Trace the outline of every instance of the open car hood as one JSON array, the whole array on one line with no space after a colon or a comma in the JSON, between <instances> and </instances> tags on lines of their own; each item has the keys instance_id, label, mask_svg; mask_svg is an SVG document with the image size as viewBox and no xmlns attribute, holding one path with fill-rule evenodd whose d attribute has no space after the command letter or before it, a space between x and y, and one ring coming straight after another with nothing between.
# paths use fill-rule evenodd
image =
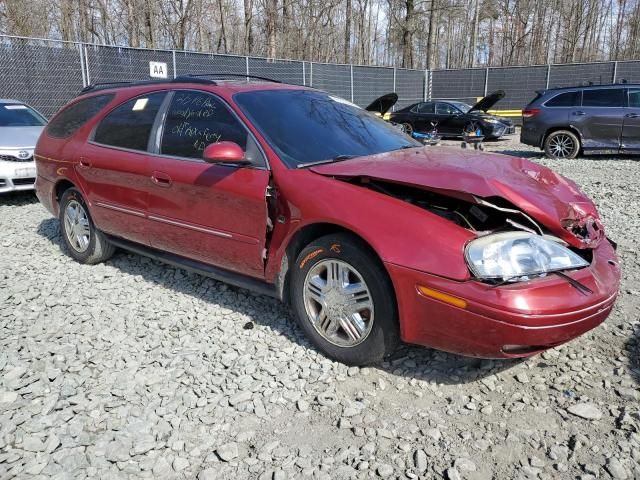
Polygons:
<instances>
[{"instance_id":1,"label":"open car hood","mask_svg":"<svg viewBox=\"0 0 640 480\"><path fill-rule=\"evenodd\" d=\"M383 115L393 107L396 103L398 99L398 95L395 93L388 93L376 99L369 105L365 109L365 110L377 113Z\"/></svg>"},{"instance_id":2,"label":"open car hood","mask_svg":"<svg viewBox=\"0 0 640 480\"><path fill-rule=\"evenodd\" d=\"M579 189L574 182L559 175L547 168L524 159L505 155L456 150L446 147L430 147L395 151L372 156L356 158L342 162L315 166L310 168L314 173L346 180L358 177L386 181L434 191L454 197L473 201L475 196L488 201L497 197L507 201L534 219L567 243L578 248L594 248L604 237L604 231L594 204Z\"/></svg>"},{"instance_id":3,"label":"open car hood","mask_svg":"<svg viewBox=\"0 0 640 480\"><path fill-rule=\"evenodd\" d=\"M482 98L482 99L472 106L469 112L476 111L481 111L486 112L505 96L505 92L502 90L498 90Z\"/></svg>"}]
</instances>

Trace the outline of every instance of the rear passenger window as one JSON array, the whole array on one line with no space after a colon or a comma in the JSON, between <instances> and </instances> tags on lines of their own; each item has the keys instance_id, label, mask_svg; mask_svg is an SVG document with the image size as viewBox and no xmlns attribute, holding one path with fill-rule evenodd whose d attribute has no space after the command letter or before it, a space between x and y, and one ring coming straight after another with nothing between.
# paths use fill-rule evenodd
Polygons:
<instances>
[{"instance_id":1,"label":"rear passenger window","mask_svg":"<svg viewBox=\"0 0 640 480\"><path fill-rule=\"evenodd\" d=\"M105 106L113 99L114 94L103 94L82 99L65 108L54 117L49 124L46 131L50 137L59 138L66 138L70 136L78 130L83 125L92 118Z\"/></svg>"},{"instance_id":2,"label":"rear passenger window","mask_svg":"<svg viewBox=\"0 0 640 480\"><path fill-rule=\"evenodd\" d=\"M204 148L210 144L225 141L231 141L237 143L243 150L247 150L247 142L248 132L244 127L221 101L213 95L201 92L187 91L176 91L167 114L162 137L160 153L175 156L202 159Z\"/></svg>"},{"instance_id":3,"label":"rear passenger window","mask_svg":"<svg viewBox=\"0 0 640 480\"><path fill-rule=\"evenodd\" d=\"M630 89L628 94L629 96L629 107L638 108L640 108L640 89Z\"/></svg>"},{"instance_id":4,"label":"rear passenger window","mask_svg":"<svg viewBox=\"0 0 640 480\"><path fill-rule=\"evenodd\" d=\"M596 90L583 90L583 97L582 106L587 107L622 107L624 102L624 89L600 89Z\"/></svg>"},{"instance_id":5,"label":"rear passenger window","mask_svg":"<svg viewBox=\"0 0 640 480\"><path fill-rule=\"evenodd\" d=\"M572 92L568 92L560 94L545 102L545 106L552 107L570 107L579 105L579 98L580 92L576 91Z\"/></svg>"},{"instance_id":6,"label":"rear passenger window","mask_svg":"<svg viewBox=\"0 0 640 480\"><path fill-rule=\"evenodd\" d=\"M134 98L117 107L104 117L96 129L94 137L95 142L105 145L134 150L146 151L151 131L158 111L167 92L160 92Z\"/></svg>"},{"instance_id":7,"label":"rear passenger window","mask_svg":"<svg viewBox=\"0 0 640 480\"><path fill-rule=\"evenodd\" d=\"M419 114L420 113L425 114L434 113L434 104L432 103L423 103L419 105L417 110Z\"/></svg>"}]
</instances>

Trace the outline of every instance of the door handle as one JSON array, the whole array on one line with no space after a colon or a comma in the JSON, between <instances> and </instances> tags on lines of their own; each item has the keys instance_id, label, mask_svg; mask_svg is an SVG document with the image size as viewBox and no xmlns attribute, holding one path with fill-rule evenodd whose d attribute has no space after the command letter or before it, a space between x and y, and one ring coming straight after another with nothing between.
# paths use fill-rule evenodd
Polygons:
<instances>
[{"instance_id":1,"label":"door handle","mask_svg":"<svg viewBox=\"0 0 640 480\"><path fill-rule=\"evenodd\" d=\"M172 183L172 180L170 176L165 173L156 171L152 174L151 178L154 183L159 186L164 187L170 187Z\"/></svg>"},{"instance_id":2,"label":"door handle","mask_svg":"<svg viewBox=\"0 0 640 480\"><path fill-rule=\"evenodd\" d=\"M88 158L84 157L80 157L79 160L79 166L85 168L90 168L92 167L92 163L91 162Z\"/></svg>"},{"instance_id":3,"label":"door handle","mask_svg":"<svg viewBox=\"0 0 640 480\"><path fill-rule=\"evenodd\" d=\"M585 112L583 111L576 111L572 113L574 114L573 115L577 116L581 116L585 115Z\"/></svg>"},{"instance_id":4,"label":"door handle","mask_svg":"<svg viewBox=\"0 0 640 480\"><path fill-rule=\"evenodd\" d=\"M625 115L625 118L640 118L640 113L629 113Z\"/></svg>"}]
</instances>

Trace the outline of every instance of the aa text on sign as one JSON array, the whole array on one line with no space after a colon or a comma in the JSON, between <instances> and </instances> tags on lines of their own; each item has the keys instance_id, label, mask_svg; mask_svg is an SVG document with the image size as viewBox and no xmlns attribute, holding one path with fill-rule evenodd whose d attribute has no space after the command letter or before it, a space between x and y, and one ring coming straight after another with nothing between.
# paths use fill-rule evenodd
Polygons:
<instances>
[{"instance_id":1,"label":"aa text on sign","mask_svg":"<svg viewBox=\"0 0 640 480\"><path fill-rule=\"evenodd\" d=\"M163 62L156 62L150 61L149 64L150 77L155 78L167 78L167 64Z\"/></svg>"}]
</instances>

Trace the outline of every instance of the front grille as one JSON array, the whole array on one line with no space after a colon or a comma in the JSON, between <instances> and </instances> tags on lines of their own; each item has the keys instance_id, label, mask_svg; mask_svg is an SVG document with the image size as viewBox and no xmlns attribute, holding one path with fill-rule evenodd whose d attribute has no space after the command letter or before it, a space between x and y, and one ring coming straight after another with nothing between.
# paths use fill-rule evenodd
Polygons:
<instances>
[{"instance_id":1,"label":"front grille","mask_svg":"<svg viewBox=\"0 0 640 480\"><path fill-rule=\"evenodd\" d=\"M36 179L32 177L30 178L25 178L13 179L12 181L15 186L17 186L30 185L35 184Z\"/></svg>"},{"instance_id":2,"label":"front grille","mask_svg":"<svg viewBox=\"0 0 640 480\"><path fill-rule=\"evenodd\" d=\"M7 183L5 179L0 179L0 187L6 187Z\"/></svg>"},{"instance_id":3,"label":"front grille","mask_svg":"<svg viewBox=\"0 0 640 480\"><path fill-rule=\"evenodd\" d=\"M33 161L33 157L31 156L28 157L23 159L15 156L9 155L0 155L0 160L2 161L17 162L29 162Z\"/></svg>"}]
</instances>

